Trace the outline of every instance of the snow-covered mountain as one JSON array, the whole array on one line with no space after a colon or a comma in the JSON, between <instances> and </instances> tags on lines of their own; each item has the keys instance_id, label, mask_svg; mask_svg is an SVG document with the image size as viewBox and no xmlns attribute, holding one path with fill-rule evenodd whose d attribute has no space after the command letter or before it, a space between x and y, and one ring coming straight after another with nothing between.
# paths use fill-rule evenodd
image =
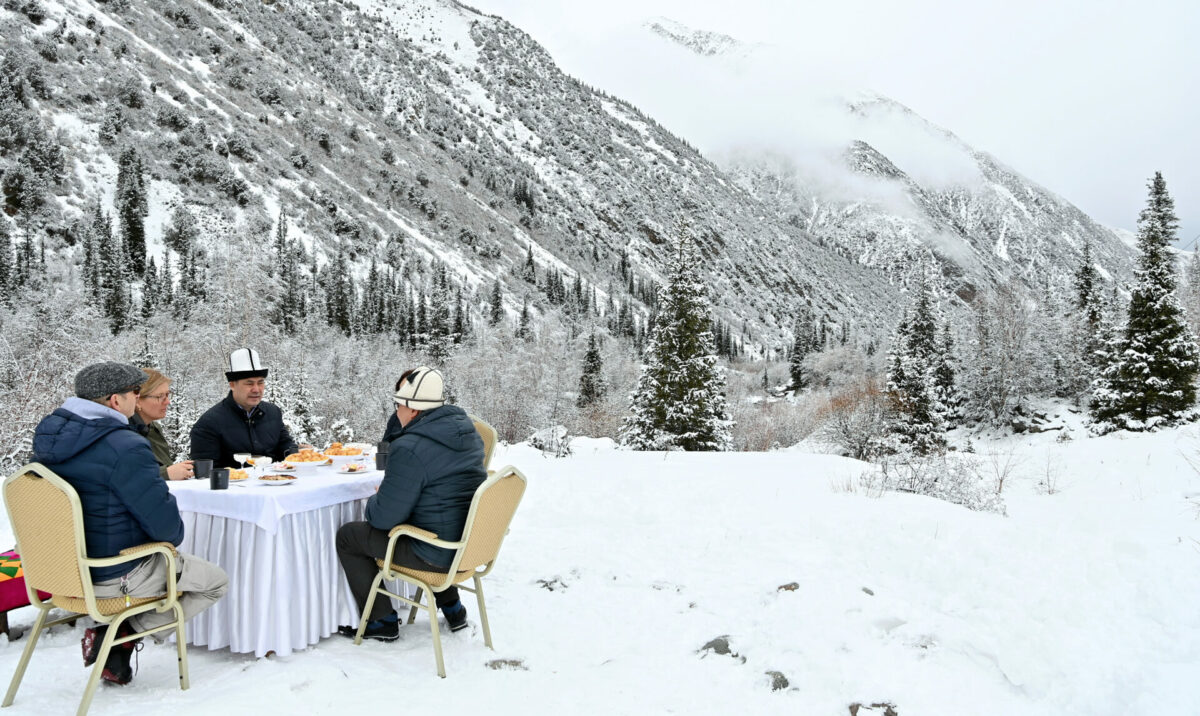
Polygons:
<instances>
[{"instance_id":1,"label":"snow-covered mountain","mask_svg":"<svg viewBox=\"0 0 1200 716\"><path fill-rule=\"evenodd\" d=\"M933 245L960 289L1036 269L1065 276L1089 235L1098 261L1110 274L1127 275L1129 251L1078 211L980 154L981 188L931 186L871 137L845 147L845 173L874 192L840 195L753 163L716 164L637 108L565 75L536 41L498 17L486 16L451 0L250 2L178 0L42 0L0 9L5 65L24 81L23 108L10 102L0 124L24 113L51 130L66 160L60 182L48 188L55 198L37 211L13 211L7 227L16 236L42 237L49 260L63 276L82 259L76 223L97 198L111 209L118 154L128 146L138 150L148 171L148 248L161 254L165 218L182 202L198 216L208 250L222 255L267 242L278 215L322 263L343 249L364 277L372 260L391 267L420 291L428 286L436 259L481 307L494 280L500 279L510 315L530 296L536 312L546 285L530 285L518 277L527 255L532 254L542 277L551 271L595 290L601 305L629 304L645 316L648 282L659 279L672 236L685 221L705 260L718 317L757 338L783 335L802 303L833 319L876 333L890 329L904 302L899 294L906 259ZM718 60L741 52L728 37L690 35L664 20L656 31ZM849 117L903 115L894 103L878 100L848 106ZM10 142L0 154L0 173L13 170L23 157ZM904 212L884 208L886 194L910 204Z\"/></svg>"},{"instance_id":2,"label":"snow-covered mountain","mask_svg":"<svg viewBox=\"0 0 1200 716\"><path fill-rule=\"evenodd\" d=\"M876 273L821 245L733 182L722 170L634 107L565 76L536 42L504 21L446 0L269 3L43 1L34 15L0 10L6 55L46 91L26 93L33 113L55 131L68 165L56 199L35 216L14 216L14 230L46 233L49 259L80 256L70 226L98 196L110 207L119 150L133 145L147 164L151 217L163 217L182 201L199 216L213 250L220 252L237 229L264 243L280 210L292 231L317 255L332 256L341 245L364 272L371 258L407 274L419 289L432 258L449 266L456 281L480 296L500 277L510 313L538 289L513 278L531 251L542 275L550 269L597 289L599 298L639 304L647 281L657 279L677 224L686 220L707 261L720 318L756 332L787 326L800 301L835 319L886 327L893 291ZM12 151L0 159L0 172L19 160ZM637 283L618 274L626 260ZM151 218L150 247L161 250Z\"/></svg>"},{"instance_id":3,"label":"snow-covered mountain","mask_svg":"<svg viewBox=\"0 0 1200 716\"><path fill-rule=\"evenodd\" d=\"M982 287L1015 280L1036 292L1060 282L1076 269L1084 242L1091 242L1092 255L1107 277L1128 281L1133 254L1128 242L1117 232L1095 222L1075 206L896 101L875 93L860 92L828 102L807 105L813 111L795 120L780 146L759 143L751 151L729 151L719 162L745 188L785 218L858 263L873 267L891 280L903 281L916 261L936 258L951 288L968 301ZM663 20L646 24L650 33L689 50L724 69L770 48L747 45L722 35L721 57L710 51L712 33L670 23L671 32L662 31ZM803 153L788 150L797 144L807 147ZM728 98L712 96L715 105Z\"/></svg>"}]
</instances>

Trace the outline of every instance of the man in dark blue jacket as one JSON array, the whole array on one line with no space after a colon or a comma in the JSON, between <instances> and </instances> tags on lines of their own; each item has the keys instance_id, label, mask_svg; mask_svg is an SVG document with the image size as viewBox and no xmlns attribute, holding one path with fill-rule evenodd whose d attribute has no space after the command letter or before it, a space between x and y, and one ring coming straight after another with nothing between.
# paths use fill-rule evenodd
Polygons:
<instances>
[{"instance_id":1,"label":"man in dark blue jacket","mask_svg":"<svg viewBox=\"0 0 1200 716\"><path fill-rule=\"evenodd\" d=\"M263 401L266 379L269 369L263 366L256 351L245 347L234 351L230 356L225 374L231 391L223 400L206 411L191 429L191 459L213 459L215 467L241 467L240 463L232 457L238 453L269 456L278 462L299 448L283 421L281 410L274 404Z\"/></svg>"},{"instance_id":2,"label":"man in dark blue jacket","mask_svg":"<svg viewBox=\"0 0 1200 716\"><path fill-rule=\"evenodd\" d=\"M336 545L340 560L361 613L378 570L376 560L385 557L389 531L397 525L407 523L436 534L441 540L459 541L475 491L486 478L483 443L468 415L460 407L444 404L442 374L435 370L421 366L402 375L395 393L396 419L384 439L389 445L385 475L378 492L367 501L364 522L347 523L338 530ZM394 564L427 571L446 572L453 558L453 551L401 536L392 555ZM398 620L387 599L376 599L364 637L388 641L398 638ZM457 631L467 626L467 610L460 602L457 588L453 587L434 595L451 631ZM338 633L353 637L358 627L342 626Z\"/></svg>"},{"instance_id":3,"label":"man in dark blue jacket","mask_svg":"<svg viewBox=\"0 0 1200 716\"><path fill-rule=\"evenodd\" d=\"M181 544L185 530L175 501L161 477L149 442L130 424L141 385L149 376L130 364L107 362L87 366L75 376L75 395L37 425L33 442L34 458L70 483L79 496L82 507L87 555L92 558L114 557L128 547L159 541ZM160 596L166 591L166 559L160 554L140 560L91 570L97 598ZM188 554L177 553L179 601L188 618L208 608L226 592L228 578L222 568ZM133 677L128 661L139 640L113 647L102 674L104 680L126 685ZM142 612L121 625L120 636L161 626L173 620L173 612ZM107 626L101 625L86 631L82 641L85 666L94 662Z\"/></svg>"}]
</instances>

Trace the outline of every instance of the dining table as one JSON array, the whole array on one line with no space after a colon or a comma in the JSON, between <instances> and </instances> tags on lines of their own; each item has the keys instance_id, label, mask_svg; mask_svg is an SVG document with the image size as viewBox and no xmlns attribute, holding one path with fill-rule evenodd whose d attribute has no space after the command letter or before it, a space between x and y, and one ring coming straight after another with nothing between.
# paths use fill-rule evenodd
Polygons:
<instances>
[{"instance_id":1,"label":"dining table","mask_svg":"<svg viewBox=\"0 0 1200 716\"><path fill-rule=\"evenodd\" d=\"M251 469L249 479L230 482L228 489L211 489L209 479L167 481L186 528L180 550L221 566L229 576L229 591L211 607L188 621L186 631L189 644L214 650L228 648L233 652L283 656L308 648L336 631L339 625L356 624L360 615L337 557L335 545L336 531L347 522L362 520L367 498L376 492L384 472L370 468L348 474L336 466L308 467L280 480L259 479L268 473Z\"/></svg>"}]
</instances>

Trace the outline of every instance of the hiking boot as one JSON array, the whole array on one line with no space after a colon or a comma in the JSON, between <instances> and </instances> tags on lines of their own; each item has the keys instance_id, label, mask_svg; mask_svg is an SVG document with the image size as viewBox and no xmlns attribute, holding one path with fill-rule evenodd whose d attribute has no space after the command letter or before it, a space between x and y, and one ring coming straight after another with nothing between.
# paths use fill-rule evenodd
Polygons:
<instances>
[{"instance_id":1,"label":"hiking boot","mask_svg":"<svg viewBox=\"0 0 1200 716\"><path fill-rule=\"evenodd\" d=\"M399 625L398 620L377 620L369 622L363 632L363 638L387 642L395 641L399 635ZM338 626L338 634L350 638L355 638L358 627L354 626Z\"/></svg>"},{"instance_id":2,"label":"hiking boot","mask_svg":"<svg viewBox=\"0 0 1200 716\"><path fill-rule=\"evenodd\" d=\"M90 628L86 629L81 640L82 651L84 666L90 666L94 664L98 656L100 648L108 628L108 624L98 624ZM133 629L128 622L123 622L117 631L117 639L131 634ZM112 649L132 648L129 644L115 645Z\"/></svg>"},{"instance_id":3,"label":"hiking boot","mask_svg":"<svg viewBox=\"0 0 1200 716\"><path fill-rule=\"evenodd\" d=\"M86 629L81 640L83 662L85 667L93 665L98 655L101 644L107 631L108 625L104 624L100 624Z\"/></svg>"},{"instance_id":4,"label":"hiking boot","mask_svg":"<svg viewBox=\"0 0 1200 716\"><path fill-rule=\"evenodd\" d=\"M132 681L134 670L131 666L131 660L135 652L140 650L144 646L142 638L114 646L110 651L101 674L101 678L108 682L119 685L126 685Z\"/></svg>"},{"instance_id":5,"label":"hiking boot","mask_svg":"<svg viewBox=\"0 0 1200 716\"><path fill-rule=\"evenodd\" d=\"M460 601L453 606L442 609L444 615L448 626L451 632L456 632L466 628L468 626L467 619L467 611L464 605Z\"/></svg>"}]
</instances>

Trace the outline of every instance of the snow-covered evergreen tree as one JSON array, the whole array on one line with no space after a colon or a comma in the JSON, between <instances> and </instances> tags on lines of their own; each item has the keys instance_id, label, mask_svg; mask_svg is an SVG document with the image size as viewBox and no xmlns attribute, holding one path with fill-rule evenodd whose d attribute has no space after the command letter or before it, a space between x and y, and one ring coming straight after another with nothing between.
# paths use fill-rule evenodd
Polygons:
<instances>
[{"instance_id":1,"label":"snow-covered evergreen tree","mask_svg":"<svg viewBox=\"0 0 1200 716\"><path fill-rule=\"evenodd\" d=\"M942 399L947 390L953 391L953 373L944 350L946 340L939 330L941 319L928 280L922 275L917 285L911 311L901 321L897 329L888 358L888 388L895 409L894 422L895 435L900 447L920 456L944 451L947 408ZM945 388L938 383L949 380L950 388Z\"/></svg>"},{"instance_id":2,"label":"snow-covered evergreen tree","mask_svg":"<svg viewBox=\"0 0 1200 716\"><path fill-rule=\"evenodd\" d=\"M1120 343L1095 385L1093 408L1100 430L1112 427L1138 430L1149 429L1161 423L1174 423L1192 413L1196 397L1195 380L1200 367L1200 353L1175 295L1176 269L1170 247L1176 236L1178 221L1162 175L1157 172L1148 185L1150 195L1138 221L1138 263L1124 330Z\"/></svg>"},{"instance_id":3,"label":"snow-covered evergreen tree","mask_svg":"<svg viewBox=\"0 0 1200 716\"><path fill-rule=\"evenodd\" d=\"M595 330L589 335L588 348L584 357L583 366L580 378L579 391L576 406L582 408L592 405L604 397L607 392L607 384L602 373L602 360Z\"/></svg>"},{"instance_id":4,"label":"snow-covered evergreen tree","mask_svg":"<svg viewBox=\"0 0 1200 716\"><path fill-rule=\"evenodd\" d=\"M715 347L707 286L698 273L699 261L692 241L684 226L667 272L668 282L659 292L659 311L640 377L630 397L630 414L625 420L620 436L623 444L638 450L663 450L680 449L690 451L729 450L732 444L730 419L725 398L726 384L724 368L719 365Z\"/></svg>"},{"instance_id":5,"label":"snow-covered evergreen tree","mask_svg":"<svg viewBox=\"0 0 1200 716\"><path fill-rule=\"evenodd\" d=\"M814 329L811 313L808 308L804 307L797 318L793 333L793 340L790 352L789 361L790 389L797 392L801 391L809 387L810 380L804 362L808 355L816 349Z\"/></svg>"},{"instance_id":6,"label":"snow-covered evergreen tree","mask_svg":"<svg viewBox=\"0 0 1200 716\"><path fill-rule=\"evenodd\" d=\"M114 198L115 210L130 274L140 278L144 272L146 263L145 218L149 212L145 186L143 162L133 148L125 148L119 158L116 191Z\"/></svg>"}]
</instances>

